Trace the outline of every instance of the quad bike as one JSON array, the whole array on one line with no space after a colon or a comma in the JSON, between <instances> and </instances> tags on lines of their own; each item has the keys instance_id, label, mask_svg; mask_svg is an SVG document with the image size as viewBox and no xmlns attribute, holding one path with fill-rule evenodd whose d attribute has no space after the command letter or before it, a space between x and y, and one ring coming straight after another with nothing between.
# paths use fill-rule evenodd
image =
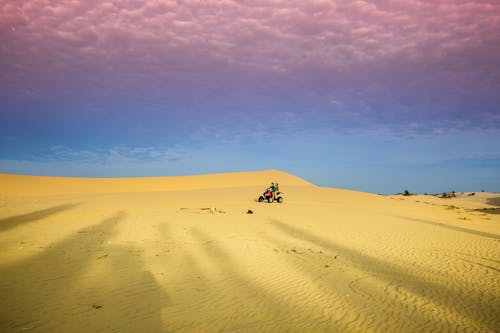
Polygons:
<instances>
[{"instance_id":1,"label":"quad bike","mask_svg":"<svg viewBox=\"0 0 500 333\"><path fill-rule=\"evenodd\" d=\"M278 203L282 203L283 201L283 197L281 196L281 192L276 192L273 196L273 192L271 191L266 191L260 196L258 200L260 202L264 202L262 201L267 200L269 204L276 200Z\"/></svg>"}]
</instances>

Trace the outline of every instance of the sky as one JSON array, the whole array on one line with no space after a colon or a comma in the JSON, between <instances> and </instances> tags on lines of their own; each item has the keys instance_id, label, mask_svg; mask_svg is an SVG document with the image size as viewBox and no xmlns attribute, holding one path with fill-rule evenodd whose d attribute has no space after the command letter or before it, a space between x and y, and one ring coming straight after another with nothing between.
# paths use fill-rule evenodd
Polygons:
<instances>
[{"instance_id":1,"label":"sky","mask_svg":"<svg viewBox=\"0 0 500 333\"><path fill-rule=\"evenodd\" d=\"M91 177L166 176L276 169L292 173L318 185L387 194L405 191L437 193L448 191L500 191L500 2L496 0L372 0L307 0L210 0L144 1L130 0L100 1L0 0L0 173Z\"/></svg>"}]
</instances>

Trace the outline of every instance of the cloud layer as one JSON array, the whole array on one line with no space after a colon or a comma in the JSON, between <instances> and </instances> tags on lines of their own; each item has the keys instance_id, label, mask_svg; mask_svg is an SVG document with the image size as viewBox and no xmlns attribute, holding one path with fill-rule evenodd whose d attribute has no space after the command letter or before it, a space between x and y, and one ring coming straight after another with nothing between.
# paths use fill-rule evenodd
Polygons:
<instances>
[{"instance_id":1,"label":"cloud layer","mask_svg":"<svg viewBox=\"0 0 500 333\"><path fill-rule=\"evenodd\" d=\"M99 105L122 99L152 108L167 105L173 108L179 103L199 104L216 99L246 102L256 96L271 96L278 100L292 97L327 113L380 114L403 114L444 112L468 119L473 112L480 112L484 124L499 124L498 113L500 82L499 58L500 50L500 3L493 1L466 2L449 0L429 1L406 0L368 1L147 1L77 1L17 0L4 2L0 9L1 65L2 97L38 101L77 102Z\"/></svg>"}]
</instances>

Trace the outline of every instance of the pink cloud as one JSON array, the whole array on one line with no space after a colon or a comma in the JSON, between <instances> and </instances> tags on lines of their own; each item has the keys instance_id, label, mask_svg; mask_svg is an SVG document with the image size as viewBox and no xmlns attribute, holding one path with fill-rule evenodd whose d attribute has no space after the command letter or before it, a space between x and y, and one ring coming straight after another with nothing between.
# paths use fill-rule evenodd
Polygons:
<instances>
[{"instance_id":1,"label":"pink cloud","mask_svg":"<svg viewBox=\"0 0 500 333\"><path fill-rule=\"evenodd\" d=\"M308 85L309 89L328 90L342 89L347 90L373 80L386 81L385 93L376 89L376 94L389 96L394 86L400 87L402 78L419 74L407 70L414 68L430 69L429 76L444 73L438 80L450 82L463 80L462 90L468 88L466 81L470 75L487 75L494 60L486 55L500 53L500 3L492 1L458 3L451 0L429 1L410 0L350 1L287 1L283 0L229 1L63 1L21 0L4 2L0 7L0 28L3 44L0 48L2 91L5 96L25 95L22 91L30 90L48 98L75 98L83 91L100 97L107 86L116 95L126 95L129 88L143 89L156 96L178 95L179 91L202 89L221 91L242 89L283 90ZM455 74L444 71L443 66L456 67ZM341 86L345 81L352 83L349 89ZM434 81L420 77L420 84ZM372 91L373 87L366 85L363 91Z\"/></svg>"},{"instance_id":2,"label":"pink cloud","mask_svg":"<svg viewBox=\"0 0 500 333\"><path fill-rule=\"evenodd\" d=\"M26 1L16 6L14 2L2 7L2 26L13 28L29 22L18 35L11 35L11 39L28 38L41 43L54 36L71 41L79 40L92 42L90 35L99 34L100 40L109 42L120 34L134 43L141 43L143 39L156 42L166 50L188 46L201 48L196 52L208 51L215 58L221 53L234 64L248 65L248 58L236 50L240 48L252 53L252 61L265 68L270 54L289 54L288 59L281 59L285 68L296 64L296 54L306 55L310 61L328 58L336 64L335 46L351 46L353 59L362 61L375 55L380 57L412 50L420 52L419 47L433 42L437 44L451 40L446 46L466 47L467 40L457 39L457 35L467 36L469 40L489 34L499 25L499 5L484 3L467 3L462 5L447 1L442 1L435 5L418 1L387 1L380 6L364 1L333 2L325 1L300 2L278 1L257 1L238 3L230 1L223 2L213 1L184 1L179 5L175 1L145 3L136 1L100 2L63 2L50 5L41 1ZM315 49L315 57L311 57L310 49ZM106 45L98 45L102 49L106 50Z\"/></svg>"}]
</instances>

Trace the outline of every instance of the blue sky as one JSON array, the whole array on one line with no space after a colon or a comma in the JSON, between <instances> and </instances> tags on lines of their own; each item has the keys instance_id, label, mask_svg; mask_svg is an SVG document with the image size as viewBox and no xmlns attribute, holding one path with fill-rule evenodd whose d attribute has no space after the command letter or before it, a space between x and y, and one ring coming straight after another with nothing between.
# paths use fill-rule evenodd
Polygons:
<instances>
[{"instance_id":1,"label":"blue sky","mask_svg":"<svg viewBox=\"0 0 500 333\"><path fill-rule=\"evenodd\" d=\"M3 41L0 51L0 172L66 176L109 177L176 175L268 169L281 169L319 185L382 193L394 193L408 189L415 192L472 191L500 191L500 5L494 1L425 1L409 0L365 1L150 1L45 1L25 0L0 3L0 34Z\"/></svg>"}]
</instances>

